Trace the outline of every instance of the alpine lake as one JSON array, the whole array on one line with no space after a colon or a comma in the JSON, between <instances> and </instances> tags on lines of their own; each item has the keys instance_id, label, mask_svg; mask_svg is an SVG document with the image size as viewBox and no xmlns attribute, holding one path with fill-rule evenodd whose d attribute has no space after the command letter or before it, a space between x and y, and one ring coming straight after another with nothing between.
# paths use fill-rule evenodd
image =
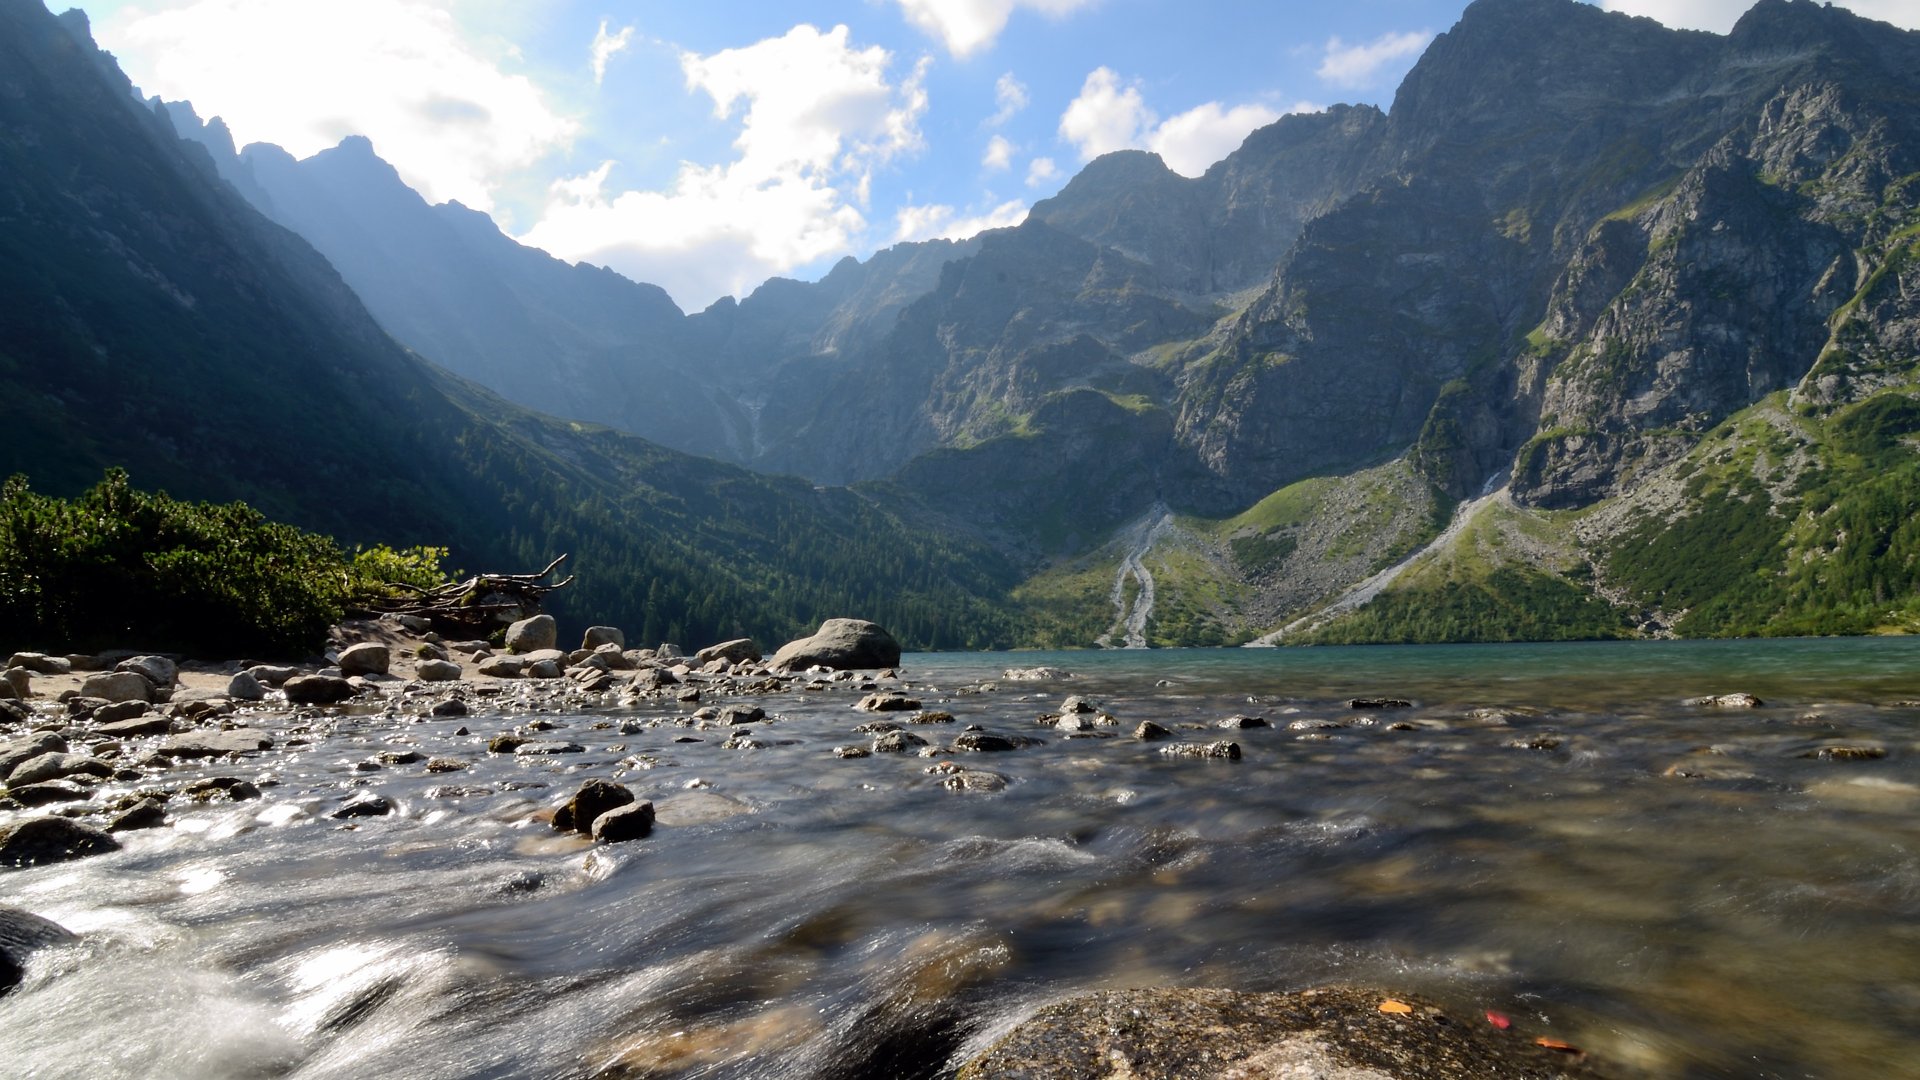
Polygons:
<instances>
[{"instance_id":1,"label":"alpine lake","mask_svg":"<svg viewBox=\"0 0 1920 1080\"><path fill-rule=\"evenodd\" d=\"M750 699L770 713L741 748L670 699L575 713L533 713L507 694L458 719L348 714L260 756L176 770L254 779L263 799L178 809L173 826L124 835L121 852L3 874L4 899L74 929L79 943L39 952L21 988L0 999L0 1038L8 1077L900 1077L945 1075L1041 1005L1095 989L1192 986L1264 991L1344 984L1422 995L1470 1017L1511 1017L1515 1037L1551 1036L1585 1050L1594 1068L1623 1077L1920 1077L1920 640L1874 639L907 655L895 686L950 722L858 711L848 683ZM656 804L660 822L647 839L599 847L553 830L541 816L588 778L614 779ZM937 749L971 724L1028 744L1007 753L836 755L874 740L856 726L888 718ZM539 718L584 752L534 757L487 753L487 737ZM1131 734L1145 720L1172 730L1174 742L1235 742L1238 760L1174 757ZM355 787L379 791L398 807L390 816L343 822L324 813ZM451 774L364 762L406 746L468 762ZM1066 726L1042 723L1072 695L1092 710ZM1071 677L1028 681L1005 673L1045 666ZM1260 717L1268 726L1219 729L1232 716ZM1738 692L1758 706L1695 701Z\"/></svg>"}]
</instances>

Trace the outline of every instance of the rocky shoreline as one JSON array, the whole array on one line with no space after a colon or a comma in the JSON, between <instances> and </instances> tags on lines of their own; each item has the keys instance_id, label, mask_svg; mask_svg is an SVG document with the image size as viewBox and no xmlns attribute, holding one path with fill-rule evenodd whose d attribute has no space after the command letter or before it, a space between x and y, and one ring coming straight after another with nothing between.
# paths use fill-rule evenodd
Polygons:
<instances>
[{"instance_id":1,"label":"rocky shoreline","mask_svg":"<svg viewBox=\"0 0 1920 1080\"><path fill-rule=\"evenodd\" d=\"M457 798L494 793L456 783L481 755L560 760L586 750L547 715L567 714L614 735L683 728L675 742L724 740L723 749L773 747L778 718L756 700L787 693L845 695L847 708L874 716L854 729L871 741L835 747L836 758L915 753L951 791L992 793L1006 787L1006 776L964 762L978 754L1012 751L1042 740L979 729L925 704L898 671L899 647L880 627L841 619L765 658L752 641L728 641L688 655L671 646L632 650L616 628L589 628L576 650L559 650L553 620L540 616L511 626L504 647L441 640L418 620L390 617L341 625L325 658L294 665L189 662L155 654L87 656L12 655L0 704L0 872L115 851L129 832L170 827L209 805L273 799L276 756L310 750L336 736L387 730L393 747L354 764L355 776L320 813L344 830L396 811L379 778L401 771L445 775L433 797ZM1482 1076L1494 1061L1501 1076L1593 1076L1573 1049L1549 1050L1467 1029L1424 1002L1398 1013L1404 994L1328 987L1304 1013L1300 997L1211 991L1143 991L1133 997L1098 995L1044 1009L966 1065L963 1076L1325 1076L1355 1080ZM587 851L648 837L674 816L609 777L589 775L547 795L534 817ZM1066 695L1041 719L1058 738L1123 738L1154 742L1167 759L1239 760L1241 747L1221 734L1269 725L1263 717L1238 715L1181 734L1148 720L1128 729L1093 700ZM33 951L72 940L66 930L28 911L0 907L0 994L19 982ZM1006 671L1005 683L1054 683L1068 676L1050 668ZM463 718L448 740L422 740L412 733ZM1357 698L1354 708L1393 709L1406 701ZM1119 1008L1129 1018L1122 1038L1108 1014ZM1330 1003L1340 1003L1347 1020L1328 1022Z\"/></svg>"}]
</instances>

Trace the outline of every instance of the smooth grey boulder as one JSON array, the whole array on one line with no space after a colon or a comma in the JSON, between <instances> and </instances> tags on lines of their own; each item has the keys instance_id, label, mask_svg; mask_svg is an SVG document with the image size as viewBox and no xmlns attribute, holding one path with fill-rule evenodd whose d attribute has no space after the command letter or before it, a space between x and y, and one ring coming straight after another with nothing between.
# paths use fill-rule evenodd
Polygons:
<instances>
[{"instance_id":1,"label":"smooth grey boulder","mask_svg":"<svg viewBox=\"0 0 1920 1080\"><path fill-rule=\"evenodd\" d=\"M73 934L54 922L16 907L0 904L0 995L4 995L22 981L28 955L39 948L78 940Z\"/></svg>"},{"instance_id":2,"label":"smooth grey boulder","mask_svg":"<svg viewBox=\"0 0 1920 1080\"><path fill-rule=\"evenodd\" d=\"M115 672L133 672L147 679L155 688L163 690L173 687L177 681L178 667L175 662L165 657L156 655L138 655L120 661L115 667Z\"/></svg>"},{"instance_id":3,"label":"smooth grey boulder","mask_svg":"<svg viewBox=\"0 0 1920 1080\"><path fill-rule=\"evenodd\" d=\"M94 729L94 734L114 738L122 738L169 734L172 730L172 721L167 715L146 713L131 718L97 725Z\"/></svg>"},{"instance_id":4,"label":"smooth grey boulder","mask_svg":"<svg viewBox=\"0 0 1920 1080\"><path fill-rule=\"evenodd\" d=\"M94 709L90 718L96 725L110 724L143 716L150 711L150 703L138 701L127 701L103 705Z\"/></svg>"},{"instance_id":5,"label":"smooth grey boulder","mask_svg":"<svg viewBox=\"0 0 1920 1080\"><path fill-rule=\"evenodd\" d=\"M33 673L45 675L62 675L70 673L73 669L71 661L63 657L57 657L35 652L19 652L12 655L6 663L7 668L23 668Z\"/></svg>"},{"instance_id":6,"label":"smooth grey boulder","mask_svg":"<svg viewBox=\"0 0 1920 1080\"><path fill-rule=\"evenodd\" d=\"M22 763L48 753L66 753L70 746L63 737L53 732L38 732L0 745L0 779L3 779Z\"/></svg>"},{"instance_id":7,"label":"smooth grey boulder","mask_svg":"<svg viewBox=\"0 0 1920 1080\"><path fill-rule=\"evenodd\" d=\"M730 664L744 662L757 662L763 658L762 652L751 638L739 638L716 644L700 650L694 656L696 664L704 664L719 660L723 660Z\"/></svg>"},{"instance_id":8,"label":"smooth grey boulder","mask_svg":"<svg viewBox=\"0 0 1920 1080\"><path fill-rule=\"evenodd\" d=\"M22 785L9 784L7 791L9 797L23 806L35 807L64 802L75 802L90 799L93 793L93 789L68 780L58 779Z\"/></svg>"},{"instance_id":9,"label":"smooth grey boulder","mask_svg":"<svg viewBox=\"0 0 1920 1080\"><path fill-rule=\"evenodd\" d=\"M0 696L16 700L30 697L32 693L31 686L31 673L25 668L15 667L6 669L0 676Z\"/></svg>"},{"instance_id":10,"label":"smooth grey boulder","mask_svg":"<svg viewBox=\"0 0 1920 1080\"><path fill-rule=\"evenodd\" d=\"M391 667L391 651L387 646L371 642L352 645L340 653L338 664L344 676L361 675L387 675Z\"/></svg>"},{"instance_id":11,"label":"smooth grey boulder","mask_svg":"<svg viewBox=\"0 0 1920 1080\"><path fill-rule=\"evenodd\" d=\"M255 702L263 700L266 695L266 688L255 674L251 670L240 672L231 677L225 690L226 695L234 700Z\"/></svg>"},{"instance_id":12,"label":"smooth grey boulder","mask_svg":"<svg viewBox=\"0 0 1920 1080\"><path fill-rule=\"evenodd\" d=\"M10 786L30 785L75 775L88 775L103 778L113 776L113 766L101 759L81 754L52 752L38 756L16 766L5 778Z\"/></svg>"},{"instance_id":13,"label":"smooth grey boulder","mask_svg":"<svg viewBox=\"0 0 1920 1080\"><path fill-rule=\"evenodd\" d=\"M511 679L519 678L524 675L527 662L521 657L501 654L490 656L480 661L477 667L478 674L485 677Z\"/></svg>"},{"instance_id":14,"label":"smooth grey boulder","mask_svg":"<svg viewBox=\"0 0 1920 1080\"><path fill-rule=\"evenodd\" d=\"M550 615L538 615L511 624L506 631L504 640L506 649L511 653L524 654L555 648L557 641L557 625Z\"/></svg>"},{"instance_id":15,"label":"smooth grey boulder","mask_svg":"<svg viewBox=\"0 0 1920 1080\"><path fill-rule=\"evenodd\" d=\"M338 703L354 696L355 690L345 677L315 674L295 677L287 680L283 688L289 702L296 704L313 704L326 705Z\"/></svg>"},{"instance_id":16,"label":"smooth grey boulder","mask_svg":"<svg viewBox=\"0 0 1920 1080\"><path fill-rule=\"evenodd\" d=\"M180 759L194 759L255 752L271 748L274 744L271 738L258 732L244 729L235 729L226 731L196 731L175 736L156 748L154 752L164 757Z\"/></svg>"},{"instance_id":17,"label":"smooth grey boulder","mask_svg":"<svg viewBox=\"0 0 1920 1080\"><path fill-rule=\"evenodd\" d=\"M814 635L787 643L776 652L769 666L778 671L792 671L817 666L838 670L873 669L897 666L901 655L901 647L891 634L875 623L860 619L836 618L825 621Z\"/></svg>"},{"instance_id":18,"label":"smooth grey boulder","mask_svg":"<svg viewBox=\"0 0 1920 1080\"><path fill-rule=\"evenodd\" d=\"M415 668L415 676L422 681L431 682L443 682L460 680L463 672L460 665L449 660L438 659L420 661Z\"/></svg>"},{"instance_id":19,"label":"smooth grey boulder","mask_svg":"<svg viewBox=\"0 0 1920 1080\"><path fill-rule=\"evenodd\" d=\"M1409 995L1350 988L1327 988L1290 993L1246 993L1215 989L1107 990L1045 1007L960 1068L957 1079L1086 1077L1299 1078L1303 1080L1481 1080L1495 1077L1534 1080L1570 1080L1602 1076L1573 1055L1509 1036L1470 1016L1450 1016L1442 1008Z\"/></svg>"},{"instance_id":20,"label":"smooth grey boulder","mask_svg":"<svg viewBox=\"0 0 1920 1080\"><path fill-rule=\"evenodd\" d=\"M61 862L120 849L119 843L103 831L63 817L34 817L0 826L0 866L22 867Z\"/></svg>"},{"instance_id":21,"label":"smooth grey boulder","mask_svg":"<svg viewBox=\"0 0 1920 1080\"><path fill-rule=\"evenodd\" d=\"M82 696L102 699L109 702L137 701L152 702L157 698L155 684L144 676L134 671L115 671L91 674L82 683L80 690Z\"/></svg>"},{"instance_id":22,"label":"smooth grey boulder","mask_svg":"<svg viewBox=\"0 0 1920 1080\"><path fill-rule=\"evenodd\" d=\"M625 639L623 631L616 627L608 626L592 626L584 632L582 648L589 650L594 650L610 644L619 649L625 649Z\"/></svg>"}]
</instances>

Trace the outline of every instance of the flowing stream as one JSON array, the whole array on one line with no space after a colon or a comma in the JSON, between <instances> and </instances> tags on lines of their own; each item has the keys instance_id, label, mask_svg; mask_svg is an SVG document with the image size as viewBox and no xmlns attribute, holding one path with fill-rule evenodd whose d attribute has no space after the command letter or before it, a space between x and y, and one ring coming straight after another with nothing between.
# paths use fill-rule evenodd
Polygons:
<instances>
[{"instance_id":1,"label":"flowing stream","mask_svg":"<svg viewBox=\"0 0 1920 1080\"><path fill-rule=\"evenodd\" d=\"M164 782L233 774L262 783L262 800L198 806L177 799L173 826L125 836L125 850L61 865L0 872L0 895L82 934L79 943L36 952L24 986L0 999L0 1057L10 1078L938 1077L1042 1003L1092 989L1173 985L1275 990L1341 982L1434 997L1468 1018L1495 1009L1514 1017L1515 1035L1576 1042L1607 1075L1635 1077L1920 1077L1920 642L1881 640L910 655L902 670L911 693L956 722L903 725L939 748L966 724L1043 741L1015 752L838 759L831 748L866 742L854 687L770 695L757 749L731 749L672 701L602 712L532 714L506 706L462 719L369 715L268 719L281 745L260 757L183 765ZM598 848L552 831L539 814L588 777L614 777L660 808L649 839ZM1146 719L1194 741L1234 738L1242 761L1174 760L1124 734ZM487 736L539 719L585 752L544 758L487 753ZM1092 699L1119 721L1072 736L1036 721L1071 693ZM340 822L325 815L363 788L395 800L393 816ZM369 760L408 748L465 762L457 773ZM1763 708L1683 705L1689 697L1735 690L1757 693ZM1060 683L1006 682L1001 671L1043 664L1075 673ZM953 767L1004 778L1004 790L953 790ZM1220 732L1219 719L1258 712L1272 728ZM1350 696L1405 696L1410 708L1353 708Z\"/></svg>"},{"instance_id":2,"label":"flowing stream","mask_svg":"<svg viewBox=\"0 0 1920 1080\"><path fill-rule=\"evenodd\" d=\"M1117 573L1109 598L1115 609L1115 624L1096 643L1103 647L1112 647L1116 636L1124 649L1144 649L1148 647L1145 631L1155 604L1155 580L1143 561L1155 545L1175 523L1172 513L1164 504L1156 503L1143 518L1128 530L1127 549ZM1130 603L1127 594L1128 580L1136 582L1137 591Z\"/></svg>"}]
</instances>

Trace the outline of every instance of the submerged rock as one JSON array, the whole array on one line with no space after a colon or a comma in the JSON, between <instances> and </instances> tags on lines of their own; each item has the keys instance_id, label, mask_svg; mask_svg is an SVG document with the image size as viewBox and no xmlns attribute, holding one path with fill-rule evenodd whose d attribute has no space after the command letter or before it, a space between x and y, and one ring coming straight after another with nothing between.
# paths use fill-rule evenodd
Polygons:
<instances>
[{"instance_id":1,"label":"submerged rock","mask_svg":"<svg viewBox=\"0 0 1920 1080\"><path fill-rule=\"evenodd\" d=\"M1749 693L1742 692L1718 695L1711 695L1689 699L1683 704L1693 707L1732 708L1758 708L1764 704L1759 698Z\"/></svg>"},{"instance_id":2,"label":"submerged rock","mask_svg":"<svg viewBox=\"0 0 1920 1080\"><path fill-rule=\"evenodd\" d=\"M959 1080L1151 1077L1337 1080L1552 1080L1598 1076L1576 1055L1536 1046L1409 997L1348 988L1329 988L1284 994L1253 994L1211 989L1107 991L1048 1006L960 1068ZM1382 1011L1388 1001L1406 1012Z\"/></svg>"},{"instance_id":3,"label":"submerged rock","mask_svg":"<svg viewBox=\"0 0 1920 1080\"><path fill-rule=\"evenodd\" d=\"M632 791L623 785L600 779L589 779L555 812L552 824L556 830L577 832L583 834L591 833L597 819L606 812L635 803L636 797Z\"/></svg>"},{"instance_id":4,"label":"submerged rock","mask_svg":"<svg viewBox=\"0 0 1920 1080\"><path fill-rule=\"evenodd\" d=\"M645 838L651 833L655 820L655 807L651 801L631 802L600 814L593 820L590 831L593 840L598 843L617 843Z\"/></svg>"},{"instance_id":5,"label":"submerged rock","mask_svg":"<svg viewBox=\"0 0 1920 1080\"><path fill-rule=\"evenodd\" d=\"M1350 708L1355 710L1408 708L1412 707L1412 702L1406 699L1385 697L1361 697L1348 700L1348 704Z\"/></svg>"},{"instance_id":6,"label":"submerged rock","mask_svg":"<svg viewBox=\"0 0 1920 1080\"><path fill-rule=\"evenodd\" d=\"M4 995L23 979L26 959L31 952L44 947L76 940L73 934L54 922L16 907L0 904L0 995Z\"/></svg>"},{"instance_id":7,"label":"submerged rock","mask_svg":"<svg viewBox=\"0 0 1920 1080\"><path fill-rule=\"evenodd\" d=\"M1134 739L1144 741L1159 741L1173 737L1173 732L1162 725L1152 721L1143 721L1135 729L1132 735Z\"/></svg>"},{"instance_id":8,"label":"submerged rock","mask_svg":"<svg viewBox=\"0 0 1920 1080\"><path fill-rule=\"evenodd\" d=\"M60 862L117 850L120 844L101 830L62 817L36 817L0 826L0 866L29 866Z\"/></svg>"},{"instance_id":9,"label":"submerged rock","mask_svg":"<svg viewBox=\"0 0 1920 1080\"><path fill-rule=\"evenodd\" d=\"M1161 748L1160 752L1163 756L1179 758L1200 758L1230 760L1241 760L1241 749L1237 743L1222 740L1207 744L1187 743L1178 743Z\"/></svg>"},{"instance_id":10,"label":"submerged rock","mask_svg":"<svg viewBox=\"0 0 1920 1080\"><path fill-rule=\"evenodd\" d=\"M860 700L856 706L859 710L877 712L915 711L921 708L921 702L896 691L884 691L868 695Z\"/></svg>"}]
</instances>

